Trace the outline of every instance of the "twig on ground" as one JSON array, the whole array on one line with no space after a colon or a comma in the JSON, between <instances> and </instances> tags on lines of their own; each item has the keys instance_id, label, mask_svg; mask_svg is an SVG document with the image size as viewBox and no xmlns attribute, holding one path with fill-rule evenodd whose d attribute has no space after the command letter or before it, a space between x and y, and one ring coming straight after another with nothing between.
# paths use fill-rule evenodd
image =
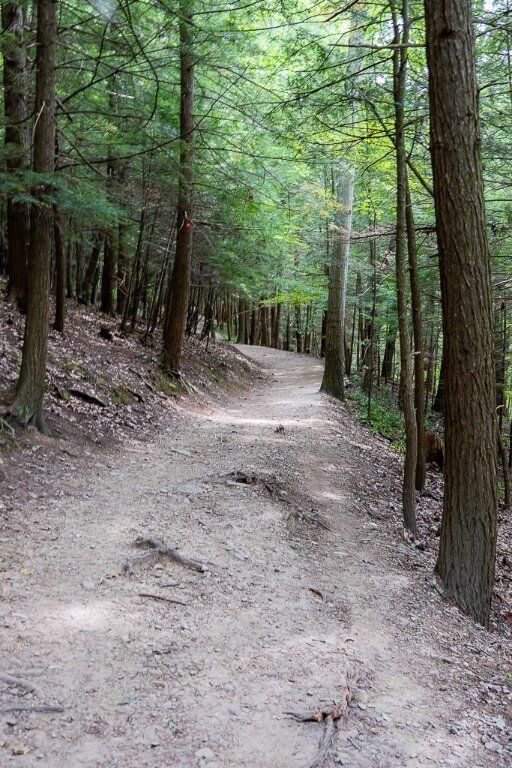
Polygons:
<instances>
[{"instance_id":1,"label":"twig on ground","mask_svg":"<svg viewBox=\"0 0 512 768\"><path fill-rule=\"evenodd\" d=\"M320 597L323 602L324 600L324 596L322 592L318 589L314 587L308 587L308 590L312 592L314 594Z\"/></svg>"},{"instance_id":2,"label":"twig on ground","mask_svg":"<svg viewBox=\"0 0 512 768\"><path fill-rule=\"evenodd\" d=\"M166 546L162 540L152 538L138 537L134 543L135 547L148 549L149 551L137 558L133 558L126 562L122 570L126 573L132 574L134 567L143 564L150 564L155 563L162 559L168 559L196 571L203 573L210 571L212 567L207 564L185 556L180 553L175 549Z\"/></svg>"},{"instance_id":3,"label":"twig on ground","mask_svg":"<svg viewBox=\"0 0 512 768\"><path fill-rule=\"evenodd\" d=\"M7 420L0 416L0 430L9 432L10 436L14 438L15 436L15 431L13 427Z\"/></svg>"},{"instance_id":4,"label":"twig on ground","mask_svg":"<svg viewBox=\"0 0 512 768\"><path fill-rule=\"evenodd\" d=\"M21 677L17 677L5 672L0 672L0 681L3 682L10 687L15 687L22 688L29 692L38 692L38 688L31 681Z\"/></svg>"},{"instance_id":5,"label":"twig on ground","mask_svg":"<svg viewBox=\"0 0 512 768\"><path fill-rule=\"evenodd\" d=\"M64 707L56 705L41 705L39 706L15 707L9 707L0 709L0 713L4 714L9 713L62 713L65 711Z\"/></svg>"},{"instance_id":6,"label":"twig on ground","mask_svg":"<svg viewBox=\"0 0 512 768\"><path fill-rule=\"evenodd\" d=\"M308 764L307 768L322 768L328 757L333 742L335 721L348 718L348 709L351 698L352 698L349 686L346 686L343 695L341 705L330 707L314 711L300 712L290 712L284 713L289 715L299 722L317 722L324 723L325 727L319 746L318 750L312 762Z\"/></svg>"},{"instance_id":7,"label":"twig on ground","mask_svg":"<svg viewBox=\"0 0 512 768\"><path fill-rule=\"evenodd\" d=\"M322 768L324 765L328 757L334 736L334 719L330 714L325 721L325 726L318 750L313 761L309 764L308 768Z\"/></svg>"},{"instance_id":8,"label":"twig on ground","mask_svg":"<svg viewBox=\"0 0 512 768\"><path fill-rule=\"evenodd\" d=\"M184 606L187 606L187 603L179 600L169 598L155 594L150 593L146 593L138 593L139 598L140 597L153 599L159 601L176 604Z\"/></svg>"}]
</instances>

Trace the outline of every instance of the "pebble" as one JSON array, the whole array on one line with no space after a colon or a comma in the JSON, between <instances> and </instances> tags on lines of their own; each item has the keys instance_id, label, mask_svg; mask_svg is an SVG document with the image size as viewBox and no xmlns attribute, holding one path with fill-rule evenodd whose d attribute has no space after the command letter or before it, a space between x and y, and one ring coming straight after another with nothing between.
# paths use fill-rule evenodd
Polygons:
<instances>
[{"instance_id":1,"label":"pebble","mask_svg":"<svg viewBox=\"0 0 512 768\"><path fill-rule=\"evenodd\" d=\"M500 743L493 740L492 740L485 742L485 749L492 752L496 752L498 753L502 751L503 749L502 745Z\"/></svg>"}]
</instances>

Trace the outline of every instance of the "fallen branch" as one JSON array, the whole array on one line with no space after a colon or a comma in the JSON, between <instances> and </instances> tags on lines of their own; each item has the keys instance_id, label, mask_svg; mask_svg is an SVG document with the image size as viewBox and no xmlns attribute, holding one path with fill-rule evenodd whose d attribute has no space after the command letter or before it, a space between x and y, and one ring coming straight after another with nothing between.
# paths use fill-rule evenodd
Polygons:
<instances>
[{"instance_id":1,"label":"fallen branch","mask_svg":"<svg viewBox=\"0 0 512 768\"><path fill-rule=\"evenodd\" d=\"M140 403L144 403L145 401L144 397L140 393L135 390L132 389L125 384L124 386L127 391Z\"/></svg>"},{"instance_id":2,"label":"fallen branch","mask_svg":"<svg viewBox=\"0 0 512 768\"><path fill-rule=\"evenodd\" d=\"M184 606L187 606L187 603L179 600L169 598L155 594L149 593L139 593L138 596L140 597L153 599L159 601L176 604Z\"/></svg>"},{"instance_id":3,"label":"fallen branch","mask_svg":"<svg viewBox=\"0 0 512 768\"><path fill-rule=\"evenodd\" d=\"M210 571L211 567L207 564L185 556L179 553L178 550L168 547L159 539L139 537L134 541L134 546L150 550L138 558L132 558L124 565L123 570L125 573L132 574L134 566L142 564L152 564L162 560L168 559L196 571L203 573Z\"/></svg>"},{"instance_id":4,"label":"fallen branch","mask_svg":"<svg viewBox=\"0 0 512 768\"><path fill-rule=\"evenodd\" d=\"M42 705L38 706L16 707L12 707L4 708L0 709L0 713L4 714L7 713L62 713L66 710L61 706L47 705Z\"/></svg>"},{"instance_id":5,"label":"fallen branch","mask_svg":"<svg viewBox=\"0 0 512 768\"><path fill-rule=\"evenodd\" d=\"M15 687L22 688L30 692L38 692L38 688L30 681L25 678L13 676L8 673L0 671L0 681L5 683L10 687Z\"/></svg>"},{"instance_id":6,"label":"fallen branch","mask_svg":"<svg viewBox=\"0 0 512 768\"><path fill-rule=\"evenodd\" d=\"M337 706L330 707L315 711L299 712L290 712L284 713L289 715L299 722L315 722L324 723L325 726L318 750L312 762L308 764L308 768L322 768L328 757L332 745L334 734L335 722L339 720L348 718L348 709L351 698L351 693L350 688L346 685L341 704Z\"/></svg>"},{"instance_id":7,"label":"fallen branch","mask_svg":"<svg viewBox=\"0 0 512 768\"><path fill-rule=\"evenodd\" d=\"M84 401L97 406L104 408L106 407L106 403L96 396L75 388L68 388L68 393Z\"/></svg>"},{"instance_id":8,"label":"fallen branch","mask_svg":"<svg viewBox=\"0 0 512 768\"><path fill-rule=\"evenodd\" d=\"M330 714L326 719L326 724L318 750L312 762L310 763L308 768L322 768L328 758L334 735L334 719Z\"/></svg>"},{"instance_id":9,"label":"fallen branch","mask_svg":"<svg viewBox=\"0 0 512 768\"><path fill-rule=\"evenodd\" d=\"M10 435L13 439L15 436L15 431L12 425L7 422L4 418L0 416L0 431L5 431L9 432Z\"/></svg>"}]
</instances>

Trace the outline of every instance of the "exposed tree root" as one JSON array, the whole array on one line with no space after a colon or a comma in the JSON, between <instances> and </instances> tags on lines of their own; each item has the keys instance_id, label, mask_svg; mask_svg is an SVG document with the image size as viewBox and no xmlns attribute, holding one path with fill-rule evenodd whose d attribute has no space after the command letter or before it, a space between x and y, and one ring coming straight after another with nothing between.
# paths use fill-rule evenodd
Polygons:
<instances>
[{"instance_id":1,"label":"exposed tree root","mask_svg":"<svg viewBox=\"0 0 512 768\"><path fill-rule=\"evenodd\" d=\"M5 713L62 713L65 711L64 707L57 705L37 705L33 706L20 707L14 706L0 709L0 713L4 714Z\"/></svg>"},{"instance_id":2,"label":"exposed tree root","mask_svg":"<svg viewBox=\"0 0 512 768\"><path fill-rule=\"evenodd\" d=\"M300 523L304 525L309 525L329 531L330 527L322 520L317 509L312 508L311 511L302 510L296 507L291 509L288 515L287 522L293 525L297 523Z\"/></svg>"},{"instance_id":3,"label":"exposed tree root","mask_svg":"<svg viewBox=\"0 0 512 768\"><path fill-rule=\"evenodd\" d=\"M106 407L106 403L96 396L83 391L76 388L68 388L69 394L91 404L104 408Z\"/></svg>"},{"instance_id":4,"label":"exposed tree root","mask_svg":"<svg viewBox=\"0 0 512 768\"><path fill-rule=\"evenodd\" d=\"M179 605L183 606L187 606L186 602L151 593L145 593L143 592L138 594L139 597L141 597L155 600Z\"/></svg>"},{"instance_id":5,"label":"exposed tree root","mask_svg":"<svg viewBox=\"0 0 512 768\"><path fill-rule=\"evenodd\" d=\"M135 566L142 565L150 565L162 560L171 560L191 569L203 573L207 572L212 570L211 566L207 564L185 556L180 553L175 549L166 546L162 540L152 538L138 537L133 544L137 547L150 550L139 557L128 560L123 567L123 571L128 574L132 574Z\"/></svg>"},{"instance_id":6,"label":"exposed tree root","mask_svg":"<svg viewBox=\"0 0 512 768\"><path fill-rule=\"evenodd\" d=\"M9 432L10 435L13 439L15 436L15 431L12 425L2 417L0 415L0 431L4 431Z\"/></svg>"},{"instance_id":7,"label":"exposed tree root","mask_svg":"<svg viewBox=\"0 0 512 768\"><path fill-rule=\"evenodd\" d=\"M327 760L331 748L334 735L334 719L330 714L325 721L325 726L321 741L320 740L319 748L315 757L308 767L309 768L322 768Z\"/></svg>"},{"instance_id":8,"label":"exposed tree root","mask_svg":"<svg viewBox=\"0 0 512 768\"><path fill-rule=\"evenodd\" d=\"M10 687L16 687L25 689L28 692L32 692L36 693L40 691L31 681L21 677L17 677L5 672L0 672L0 681L4 683Z\"/></svg>"},{"instance_id":9,"label":"exposed tree root","mask_svg":"<svg viewBox=\"0 0 512 768\"><path fill-rule=\"evenodd\" d=\"M315 711L299 712L288 712L286 713L299 722L316 722L323 723L325 727L323 733L318 750L312 762L308 764L307 768L322 768L327 760L332 745L335 728L335 722L341 719L347 719L350 700L352 699L350 688L346 685L341 704L337 706L330 707Z\"/></svg>"}]
</instances>

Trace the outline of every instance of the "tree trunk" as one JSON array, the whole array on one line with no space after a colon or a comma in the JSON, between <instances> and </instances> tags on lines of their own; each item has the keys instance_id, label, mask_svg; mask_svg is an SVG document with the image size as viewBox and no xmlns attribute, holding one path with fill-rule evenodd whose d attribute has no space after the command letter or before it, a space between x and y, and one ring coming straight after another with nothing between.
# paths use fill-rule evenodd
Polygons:
<instances>
[{"instance_id":1,"label":"tree trunk","mask_svg":"<svg viewBox=\"0 0 512 768\"><path fill-rule=\"evenodd\" d=\"M443 346L438 384L434 401L431 409L439 413L444 413L445 391L445 372L446 368L445 361L445 351Z\"/></svg>"},{"instance_id":2,"label":"tree trunk","mask_svg":"<svg viewBox=\"0 0 512 768\"><path fill-rule=\"evenodd\" d=\"M121 222L118 227L118 247L117 270L117 284L116 307L117 314L122 317L124 313L127 295L126 274L126 225Z\"/></svg>"},{"instance_id":3,"label":"tree trunk","mask_svg":"<svg viewBox=\"0 0 512 768\"><path fill-rule=\"evenodd\" d=\"M490 265L484 210L481 149L472 8L471 0L453 0L441 3L436 0L425 0L434 193L441 280L445 365L445 409L444 510L436 569L444 583L446 590L473 619L486 626L489 621L494 578L497 527L496 404Z\"/></svg>"},{"instance_id":4,"label":"tree trunk","mask_svg":"<svg viewBox=\"0 0 512 768\"><path fill-rule=\"evenodd\" d=\"M6 169L9 174L19 173L26 164L27 142L27 129L26 125L27 109L25 88L26 84L26 50L23 31L24 17L23 7L20 2L3 2L1 10L3 41L2 40L3 69ZM15 202L8 196L6 209L7 219L8 277L8 294L14 298L19 308L25 311L27 296L27 256L29 244L29 206L21 201Z\"/></svg>"},{"instance_id":5,"label":"tree trunk","mask_svg":"<svg viewBox=\"0 0 512 768\"><path fill-rule=\"evenodd\" d=\"M63 245L62 230L62 218L57 208L54 208L54 235L55 251L56 273L56 297L55 312L54 329L60 333L64 333L66 305L66 279L67 265L66 252Z\"/></svg>"},{"instance_id":6,"label":"tree trunk","mask_svg":"<svg viewBox=\"0 0 512 768\"><path fill-rule=\"evenodd\" d=\"M247 333L246 329L247 321L247 306L245 300L239 297L238 304L238 330L237 343L242 344L246 344L246 337Z\"/></svg>"},{"instance_id":7,"label":"tree trunk","mask_svg":"<svg viewBox=\"0 0 512 768\"><path fill-rule=\"evenodd\" d=\"M340 175L338 185L338 196L339 211L336 217L336 224L337 228L332 247L329 278L327 320L325 338L325 364L321 390L333 396L344 399L344 361L345 315L346 293L348 281L348 266L349 260L355 171L352 166L340 168Z\"/></svg>"},{"instance_id":8,"label":"tree trunk","mask_svg":"<svg viewBox=\"0 0 512 768\"><path fill-rule=\"evenodd\" d=\"M417 433L413 391L411 382L410 345L408 326L407 305L406 250L407 245L406 206L406 196L407 174L404 127L404 109L409 28L407 0L402 1L401 20L399 20L395 0L391 0L394 32L394 42L398 47L393 50L393 90L395 110L396 189L396 245L395 249L396 269L397 308L400 346L400 397L404 415L405 427L405 449L402 497L403 525L415 535L416 531L415 500L415 478L417 451Z\"/></svg>"},{"instance_id":9,"label":"tree trunk","mask_svg":"<svg viewBox=\"0 0 512 768\"><path fill-rule=\"evenodd\" d=\"M391 330L388 325L388 329L385 342L384 354L382 362L381 376L387 384L391 380L393 369L393 360L395 352L396 336L396 329Z\"/></svg>"},{"instance_id":10,"label":"tree trunk","mask_svg":"<svg viewBox=\"0 0 512 768\"><path fill-rule=\"evenodd\" d=\"M98 264L100 252L100 241L99 236L95 234L94 237L90 255L83 281L80 289L79 302L85 304L89 304L91 300L92 287Z\"/></svg>"},{"instance_id":11,"label":"tree trunk","mask_svg":"<svg viewBox=\"0 0 512 768\"><path fill-rule=\"evenodd\" d=\"M32 424L42 431L46 431L43 413L43 399L45 379L49 310L49 278L51 258L51 240L53 221L53 210L46 200L46 204L34 205L31 214L30 247L28 275L27 313L20 376L17 384L16 397L10 412L24 425ZM50 174L54 171L55 149L55 80L56 0L38 0L37 5L35 112L38 117L34 130L33 147L33 171L37 174ZM42 202L48 190L47 185L40 184L34 193Z\"/></svg>"},{"instance_id":12,"label":"tree trunk","mask_svg":"<svg viewBox=\"0 0 512 768\"><path fill-rule=\"evenodd\" d=\"M110 315L114 315L114 296L115 264L115 252L112 233L107 231L104 238L103 257L103 265L101 281L101 303L100 307L102 312Z\"/></svg>"},{"instance_id":13,"label":"tree trunk","mask_svg":"<svg viewBox=\"0 0 512 768\"><path fill-rule=\"evenodd\" d=\"M417 452L415 478L415 487L417 491L423 492L426 480L424 407L425 389L424 356L421 299L418 269L418 261L413 209L410 194L408 179L406 185L406 214L407 236L413 327L414 349L414 404L416 412L417 444Z\"/></svg>"},{"instance_id":14,"label":"tree trunk","mask_svg":"<svg viewBox=\"0 0 512 768\"><path fill-rule=\"evenodd\" d=\"M193 241L193 222L194 150L194 57L192 43L192 0L180 0L179 8L180 50L180 159L178 193L176 252L172 276L172 289L167 324L161 356L161 363L164 369L180 374L183 341L186 323L190 288Z\"/></svg>"},{"instance_id":15,"label":"tree trunk","mask_svg":"<svg viewBox=\"0 0 512 768\"><path fill-rule=\"evenodd\" d=\"M260 329L260 335L259 342L260 346L269 346L268 324L267 321L267 306L263 305L259 307Z\"/></svg>"}]
</instances>

